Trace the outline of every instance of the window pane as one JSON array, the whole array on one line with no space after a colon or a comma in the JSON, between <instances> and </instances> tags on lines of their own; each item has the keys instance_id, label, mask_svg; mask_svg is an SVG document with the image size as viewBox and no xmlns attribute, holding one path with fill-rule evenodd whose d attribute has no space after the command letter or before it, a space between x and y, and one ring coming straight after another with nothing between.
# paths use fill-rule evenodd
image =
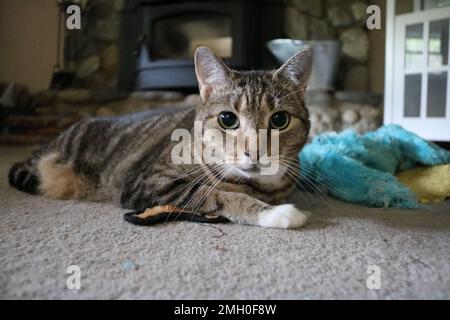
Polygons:
<instances>
[{"instance_id":1,"label":"window pane","mask_svg":"<svg viewBox=\"0 0 450 320\"><path fill-rule=\"evenodd\" d=\"M441 72L439 73L430 73L428 77L427 112L427 117L446 117L446 107L447 85L447 72Z\"/></svg>"},{"instance_id":2,"label":"window pane","mask_svg":"<svg viewBox=\"0 0 450 320\"><path fill-rule=\"evenodd\" d=\"M442 19L444 20L431 21L430 24L429 54L429 67L437 67L449 64L448 63L449 33L449 19Z\"/></svg>"},{"instance_id":3,"label":"window pane","mask_svg":"<svg viewBox=\"0 0 450 320\"><path fill-rule=\"evenodd\" d=\"M450 5L450 0L422 0L421 3L422 1L421 9L424 10L432 9L436 8L440 8L445 7Z\"/></svg>"},{"instance_id":4,"label":"window pane","mask_svg":"<svg viewBox=\"0 0 450 320\"><path fill-rule=\"evenodd\" d=\"M414 74L412 75L406 75L405 78L404 104L404 117L420 117L421 98L421 94L422 74Z\"/></svg>"},{"instance_id":5,"label":"window pane","mask_svg":"<svg viewBox=\"0 0 450 320\"><path fill-rule=\"evenodd\" d=\"M406 26L406 34L405 57L405 69L411 69L417 68L423 66L423 58L424 48L423 31L424 27L423 24L417 24L413 25Z\"/></svg>"}]
</instances>

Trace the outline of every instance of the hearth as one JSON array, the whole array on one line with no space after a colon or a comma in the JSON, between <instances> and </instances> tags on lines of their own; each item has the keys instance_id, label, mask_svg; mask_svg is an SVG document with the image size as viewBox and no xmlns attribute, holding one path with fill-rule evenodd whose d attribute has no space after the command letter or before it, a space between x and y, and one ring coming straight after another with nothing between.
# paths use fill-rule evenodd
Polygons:
<instances>
[{"instance_id":1,"label":"hearth","mask_svg":"<svg viewBox=\"0 0 450 320\"><path fill-rule=\"evenodd\" d=\"M195 90L197 83L194 72L193 55L195 48L200 45L209 46L233 68L240 69L274 68L278 64L265 47L266 41L284 36L283 23L284 0L248 0L244 1L232 0L189 0L185 1L169 0L128 0L121 14L120 62L118 80L118 88L124 90L173 89L189 91Z\"/></svg>"}]
</instances>

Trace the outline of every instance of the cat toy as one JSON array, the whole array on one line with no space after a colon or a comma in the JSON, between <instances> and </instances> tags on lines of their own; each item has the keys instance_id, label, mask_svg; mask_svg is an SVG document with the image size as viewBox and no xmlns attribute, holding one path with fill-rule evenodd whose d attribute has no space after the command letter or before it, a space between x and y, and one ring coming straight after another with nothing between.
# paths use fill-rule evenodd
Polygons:
<instances>
[{"instance_id":1,"label":"cat toy","mask_svg":"<svg viewBox=\"0 0 450 320\"><path fill-rule=\"evenodd\" d=\"M171 205L165 205L163 206L157 206L127 213L123 216L126 221L136 225L147 226L168 222L181 221L185 221L199 223L203 223L216 224L229 222L228 219L220 216L209 214L202 215L195 212L188 211Z\"/></svg>"},{"instance_id":2,"label":"cat toy","mask_svg":"<svg viewBox=\"0 0 450 320\"><path fill-rule=\"evenodd\" d=\"M325 191L337 198L349 202L372 207L389 207L407 209L414 209L420 207L419 202L433 202L437 200L442 200L450 194L450 169L444 164L450 164L450 152L408 131L397 125L386 125L374 131L359 136L352 128L339 133L325 133L315 137L300 153L300 169L303 173L300 182L308 180L308 176L312 176L324 187ZM424 166L427 169L416 169Z\"/></svg>"}]
</instances>

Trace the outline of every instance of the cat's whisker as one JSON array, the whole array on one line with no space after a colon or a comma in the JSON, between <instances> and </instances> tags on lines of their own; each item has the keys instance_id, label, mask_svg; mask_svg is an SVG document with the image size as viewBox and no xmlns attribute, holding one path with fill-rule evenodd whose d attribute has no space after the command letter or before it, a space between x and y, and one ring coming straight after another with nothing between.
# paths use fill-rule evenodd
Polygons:
<instances>
[{"instance_id":1,"label":"cat's whisker","mask_svg":"<svg viewBox=\"0 0 450 320\"><path fill-rule=\"evenodd\" d=\"M323 194L323 191L319 188L316 186L314 184L313 181L316 182L317 183L318 181L314 178L316 177L311 176L307 173L303 172L295 165L288 163L290 170L294 171L298 177L300 183L302 178L307 179L307 180L304 181L307 182L317 193L322 194ZM309 179L313 180L312 182Z\"/></svg>"},{"instance_id":2,"label":"cat's whisker","mask_svg":"<svg viewBox=\"0 0 450 320\"><path fill-rule=\"evenodd\" d=\"M314 176L306 170L301 170L299 171L300 177L300 182L304 180L307 184L309 180L311 183L315 182L316 184L324 186L327 193L333 193L341 196L345 196L347 194L346 193L342 191L325 180L322 179ZM323 193L323 191L320 192Z\"/></svg>"},{"instance_id":3,"label":"cat's whisker","mask_svg":"<svg viewBox=\"0 0 450 320\"><path fill-rule=\"evenodd\" d=\"M314 181L310 180L310 178L306 177L305 176L304 180L298 182L300 183L303 182L307 185L305 186L311 188L312 191L328 204L330 201L329 196L321 190L320 189L320 188L316 186Z\"/></svg>"},{"instance_id":4,"label":"cat's whisker","mask_svg":"<svg viewBox=\"0 0 450 320\"><path fill-rule=\"evenodd\" d=\"M328 197L320 188L315 185L313 181L310 181L306 176L304 181L312 190L313 191L321 197L324 201L329 202L329 198ZM297 180L297 183L300 183L299 177L297 177L301 174L299 170L295 165L295 168L292 164L288 163L285 163L285 165L287 169L292 171L295 175Z\"/></svg>"},{"instance_id":5,"label":"cat's whisker","mask_svg":"<svg viewBox=\"0 0 450 320\"><path fill-rule=\"evenodd\" d=\"M222 175L225 171L226 169L231 170L231 168L229 169L226 167L222 168L219 168L219 172L214 173L218 175L219 175L219 179L214 183L213 184L208 190L197 202L191 211L195 214L195 212L196 214L198 209L206 199L214 188L221 182ZM188 204L187 204L182 208L182 212L185 209ZM190 201L191 203L194 198L195 194L194 195ZM205 183L201 188L207 186ZM199 188L197 191L198 191L201 189Z\"/></svg>"},{"instance_id":6,"label":"cat's whisker","mask_svg":"<svg viewBox=\"0 0 450 320\"><path fill-rule=\"evenodd\" d=\"M180 189L177 189L170 193L169 193L167 197L169 198L176 193L178 193L184 190L194 184L198 181L202 179L207 176L207 173L203 172L203 169L201 169L197 170L203 173L196 177L186 185ZM177 179L175 179L171 181L175 181Z\"/></svg>"},{"instance_id":7,"label":"cat's whisker","mask_svg":"<svg viewBox=\"0 0 450 320\"><path fill-rule=\"evenodd\" d=\"M200 185L200 187L194 193L186 202L181 211L185 210L188 205L190 205L193 200L201 190L202 188L206 186L206 182L205 182ZM218 174L223 170L220 165L214 166L216 167L211 168L211 173ZM206 174L206 178L208 176L207 172Z\"/></svg>"},{"instance_id":8,"label":"cat's whisker","mask_svg":"<svg viewBox=\"0 0 450 320\"><path fill-rule=\"evenodd\" d=\"M198 177L194 180L189 183L184 187L182 188L184 189L188 188L179 199L176 203L175 205L167 215L166 220L166 222L169 221L170 216L178 206L180 201L193 189L196 184L204 178L206 177L206 174L203 175ZM176 190L173 194L182 191L180 190ZM202 183L199 188L200 189L203 185ZM189 202L189 198L187 202ZM193 196L194 195L190 196L193 197Z\"/></svg>"},{"instance_id":9,"label":"cat's whisker","mask_svg":"<svg viewBox=\"0 0 450 320\"><path fill-rule=\"evenodd\" d=\"M295 179L292 179L291 176L287 175L286 178L288 179L289 183L293 185L295 191L302 197L304 201L308 201L305 195L305 192L312 200L312 195L307 190L303 191L299 190Z\"/></svg>"},{"instance_id":10,"label":"cat's whisker","mask_svg":"<svg viewBox=\"0 0 450 320\"><path fill-rule=\"evenodd\" d=\"M201 199L196 206L193 211L196 214L199 207L202 203L206 199L222 180L223 179L224 179L232 172L232 168L231 167L229 168L225 168L219 178L216 182L217 183L213 184ZM228 171L225 171L226 170Z\"/></svg>"},{"instance_id":11,"label":"cat's whisker","mask_svg":"<svg viewBox=\"0 0 450 320\"><path fill-rule=\"evenodd\" d=\"M287 88L290 84L288 83L286 83L278 92L274 97L274 99L277 99L283 90Z\"/></svg>"},{"instance_id":12,"label":"cat's whisker","mask_svg":"<svg viewBox=\"0 0 450 320\"><path fill-rule=\"evenodd\" d=\"M324 200L326 201L328 200L326 195L318 188L312 182L308 180L306 180L307 185L320 197ZM288 166L285 165L288 171L288 173L290 169L292 173L293 172L295 173L290 175L294 177L295 177L296 183L297 185L299 182L298 177L298 173L292 168ZM305 189L306 192L309 192L307 191L309 190Z\"/></svg>"},{"instance_id":13,"label":"cat's whisker","mask_svg":"<svg viewBox=\"0 0 450 320\"><path fill-rule=\"evenodd\" d=\"M167 183L170 183L176 181L176 180L184 178L195 174L196 173L200 172L204 169L200 168L195 168L191 170L186 172L186 173L179 175L172 179L168 180L167 179Z\"/></svg>"},{"instance_id":14,"label":"cat's whisker","mask_svg":"<svg viewBox=\"0 0 450 320\"><path fill-rule=\"evenodd\" d=\"M321 184L328 188L329 190L335 192L333 193L339 194L343 196L347 195L344 191L340 190L340 188L332 182L323 178L324 177L319 177L314 175L311 169L309 169L305 167L301 169L301 172L303 176L307 176L314 179L316 182Z\"/></svg>"},{"instance_id":15,"label":"cat's whisker","mask_svg":"<svg viewBox=\"0 0 450 320\"><path fill-rule=\"evenodd\" d=\"M280 98L280 102L281 102L285 100L290 96L298 93L304 91L304 89L299 89L301 90L298 90L291 92L288 94Z\"/></svg>"},{"instance_id":16,"label":"cat's whisker","mask_svg":"<svg viewBox=\"0 0 450 320\"><path fill-rule=\"evenodd\" d=\"M291 157L287 156L281 156L279 157L294 160L299 167L300 176L307 175L318 183L325 185L328 188L336 192L339 192L338 187L330 181L328 181L322 177L318 177L313 175L312 173L312 169L310 169L310 164L306 163L299 163L298 158Z\"/></svg>"},{"instance_id":17,"label":"cat's whisker","mask_svg":"<svg viewBox=\"0 0 450 320\"><path fill-rule=\"evenodd\" d=\"M204 172L203 174L197 177L192 181L185 186L180 190L176 190L173 194L176 192L179 192L187 188L189 188L189 189L185 191L183 195L179 198L179 200L174 207L168 214L166 219L166 223L169 220L170 216L178 205L181 200L182 199L191 191L194 186L198 184L203 179L208 177L208 173ZM182 209L181 213L195 196L199 191L199 190L203 188L206 183L202 183L198 188L194 194L186 201L186 203ZM214 172L219 169L220 169L220 164L216 164L216 166L214 166L210 169ZM203 168L200 169L204 170Z\"/></svg>"},{"instance_id":18,"label":"cat's whisker","mask_svg":"<svg viewBox=\"0 0 450 320\"><path fill-rule=\"evenodd\" d=\"M287 176L285 177L287 177L289 181L294 187L297 192L302 195L306 193L312 201L314 198L311 193L306 190L303 193L302 191L298 189L297 181L296 177L292 175L289 171L286 172Z\"/></svg>"}]
</instances>

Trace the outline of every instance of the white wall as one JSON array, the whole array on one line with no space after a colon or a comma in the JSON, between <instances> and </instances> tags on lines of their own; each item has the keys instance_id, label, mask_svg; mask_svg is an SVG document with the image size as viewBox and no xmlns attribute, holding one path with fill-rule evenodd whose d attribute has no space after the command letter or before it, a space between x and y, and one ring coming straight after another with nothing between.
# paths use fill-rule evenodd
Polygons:
<instances>
[{"instance_id":1,"label":"white wall","mask_svg":"<svg viewBox=\"0 0 450 320\"><path fill-rule=\"evenodd\" d=\"M48 88L55 61L56 53L57 21L57 13L56 0L0 0L0 81L5 82L15 82L23 84L29 87L33 90Z\"/></svg>"}]
</instances>

